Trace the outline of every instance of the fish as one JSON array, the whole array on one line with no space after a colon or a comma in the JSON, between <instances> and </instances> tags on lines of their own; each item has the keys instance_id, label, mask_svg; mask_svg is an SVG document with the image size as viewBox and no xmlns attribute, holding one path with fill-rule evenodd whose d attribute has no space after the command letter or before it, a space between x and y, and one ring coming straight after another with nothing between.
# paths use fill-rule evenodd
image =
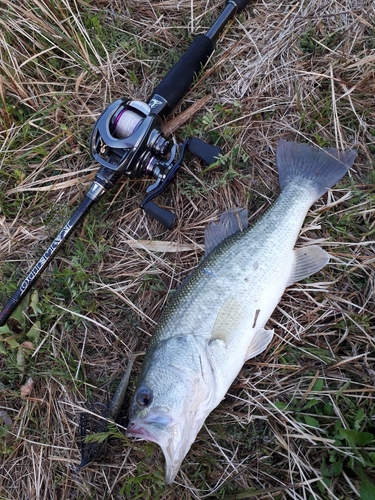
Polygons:
<instances>
[{"instance_id":1,"label":"fish","mask_svg":"<svg viewBox=\"0 0 375 500\"><path fill-rule=\"evenodd\" d=\"M321 270L329 262L329 254L319 246L311 245L294 248L309 208L343 177L352 165L358 153L353 149L340 152L333 148L319 148L302 143L281 140L275 150L281 191L275 202L253 226L247 227L247 213L243 210L230 210L222 214L219 223L213 223L205 229L206 256L175 293L160 320L147 348L130 408L127 436L157 443L162 449L165 459L165 483L172 484L184 459L210 412L221 402L246 361L262 353L271 343L275 332L265 327L287 287Z\"/></svg>"}]
</instances>

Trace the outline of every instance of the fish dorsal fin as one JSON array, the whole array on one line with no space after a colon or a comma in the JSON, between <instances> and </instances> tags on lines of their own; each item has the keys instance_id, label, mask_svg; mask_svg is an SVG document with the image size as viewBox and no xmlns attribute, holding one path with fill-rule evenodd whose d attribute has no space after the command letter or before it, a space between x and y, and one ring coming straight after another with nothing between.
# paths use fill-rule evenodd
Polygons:
<instances>
[{"instance_id":1,"label":"fish dorsal fin","mask_svg":"<svg viewBox=\"0 0 375 500\"><path fill-rule=\"evenodd\" d=\"M220 340L226 345L228 344L233 336L236 332L238 327L242 321L244 314L243 308L240 303L235 297L231 296L226 299L219 311L214 324L210 341L210 345L214 340Z\"/></svg>"},{"instance_id":2,"label":"fish dorsal fin","mask_svg":"<svg viewBox=\"0 0 375 500\"><path fill-rule=\"evenodd\" d=\"M247 353L245 357L245 361L256 356L265 350L272 340L274 335L274 330L267 330L260 327L255 334L248 348Z\"/></svg>"},{"instance_id":3,"label":"fish dorsal fin","mask_svg":"<svg viewBox=\"0 0 375 500\"><path fill-rule=\"evenodd\" d=\"M206 227L205 232L205 257L218 245L229 236L239 231L242 231L248 227L248 213L247 209L229 209L222 214L218 223L213 222Z\"/></svg>"},{"instance_id":4,"label":"fish dorsal fin","mask_svg":"<svg viewBox=\"0 0 375 500\"><path fill-rule=\"evenodd\" d=\"M286 286L289 286L294 283L300 281L322 269L328 262L330 258L329 254L321 248L317 246L310 246L306 247L298 248L294 250L294 263L291 275Z\"/></svg>"}]
</instances>

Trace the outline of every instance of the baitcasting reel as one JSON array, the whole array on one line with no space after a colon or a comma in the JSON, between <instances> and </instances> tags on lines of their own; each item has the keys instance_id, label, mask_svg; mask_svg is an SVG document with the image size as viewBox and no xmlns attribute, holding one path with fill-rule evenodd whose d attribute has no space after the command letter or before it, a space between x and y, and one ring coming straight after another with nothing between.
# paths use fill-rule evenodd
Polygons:
<instances>
[{"instance_id":1,"label":"baitcasting reel","mask_svg":"<svg viewBox=\"0 0 375 500\"><path fill-rule=\"evenodd\" d=\"M160 102L154 97L150 103L120 99L111 104L100 116L93 129L90 141L90 148L94 159L102 165L95 179L107 190L112 180L117 180L120 175L126 175L133 178L139 178L145 176L151 176L157 181L147 189L148 196L142 201L141 206L147 214L155 218L167 228L172 228L176 218L175 214L158 206L151 200L162 193L173 178L177 170L181 166L186 149L207 164L213 163L220 152L220 148L209 145L197 138L189 138L182 144L181 153L177 158L178 146L164 136L161 128L162 120L160 116L152 111L152 104L156 105Z\"/></svg>"},{"instance_id":2,"label":"baitcasting reel","mask_svg":"<svg viewBox=\"0 0 375 500\"><path fill-rule=\"evenodd\" d=\"M157 163L163 163L162 158L166 156L171 149L171 142L164 137L161 130L161 118L157 115L152 113L149 105L140 101L130 101L126 99L119 99L110 105L101 115L95 125L91 135L90 146L93 157L105 167L131 177L141 177L149 172L152 176L158 169Z\"/></svg>"}]
</instances>

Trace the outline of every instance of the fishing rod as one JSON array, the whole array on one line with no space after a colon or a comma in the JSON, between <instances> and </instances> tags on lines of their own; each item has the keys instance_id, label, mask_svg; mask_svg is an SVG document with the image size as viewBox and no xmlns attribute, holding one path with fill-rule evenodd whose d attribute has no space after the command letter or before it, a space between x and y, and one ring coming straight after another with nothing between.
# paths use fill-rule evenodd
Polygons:
<instances>
[{"instance_id":1,"label":"fishing rod","mask_svg":"<svg viewBox=\"0 0 375 500\"><path fill-rule=\"evenodd\" d=\"M174 213L156 204L153 200L165 190L176 174L183 161L186 150L208 164L213 163L220 153L220 148L209 145L197 138L187 138L179 149L173 141L166 138L162 131L163 121L182 99L196 76L207 62L214 50L214 44L222 31L231 20L247 6L250 0L227 0L225 8L206 33L198 35L183 55L156 87L146 102L122 98L110 104L100 116L94 126L90 137L90 149L92 156L101 166L83 201L8 301L0 313L0 326L3 326L61 247L88 212L117 182L121 177L140 178L146 176L153 177L155 181L146 191L146 195L140 204L145 213L157 220L168 229L173 228L176 218Z\"/></svg>"}]
</instances>

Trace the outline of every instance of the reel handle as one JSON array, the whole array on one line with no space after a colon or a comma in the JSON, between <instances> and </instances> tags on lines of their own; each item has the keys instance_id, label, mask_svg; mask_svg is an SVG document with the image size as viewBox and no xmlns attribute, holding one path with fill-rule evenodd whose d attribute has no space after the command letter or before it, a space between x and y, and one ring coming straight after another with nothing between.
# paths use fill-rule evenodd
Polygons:
<instances>
[{"instance_id":1,"label":"reel handle","mask_svg":"<svg viewBox=\"0 0 375 500\"><path fill-rule=\"evenodd\" d=\"M141 204L141 208L150 216L157 220L169 230L173 229L174 224L178 217L172 212L159 206L155 203L152 200L161 194L166 188L175 176L183 161L186 148L191 153L202 160L207 165L213 163L221 152L220 148L216 146L212 146L197 138L187 138L181 146L181 149L179 157L175 163L167 168L164 177L158 179L155 184L149 187L148 193Z\"/></svg>"},{"instance_id":2,"label":"reel handle","mask_svg":"<svg viewBox=\"0 0 375 500\"><path fill-rule=\"evenodd\" d=\"M169 230L172 230L176 220L177 220L177 216L172 212L166 209L164 209L152 201L148 201L141 206L147 215L155 219L159 222L166 228Z\"/></svg>"}]
</instances>

